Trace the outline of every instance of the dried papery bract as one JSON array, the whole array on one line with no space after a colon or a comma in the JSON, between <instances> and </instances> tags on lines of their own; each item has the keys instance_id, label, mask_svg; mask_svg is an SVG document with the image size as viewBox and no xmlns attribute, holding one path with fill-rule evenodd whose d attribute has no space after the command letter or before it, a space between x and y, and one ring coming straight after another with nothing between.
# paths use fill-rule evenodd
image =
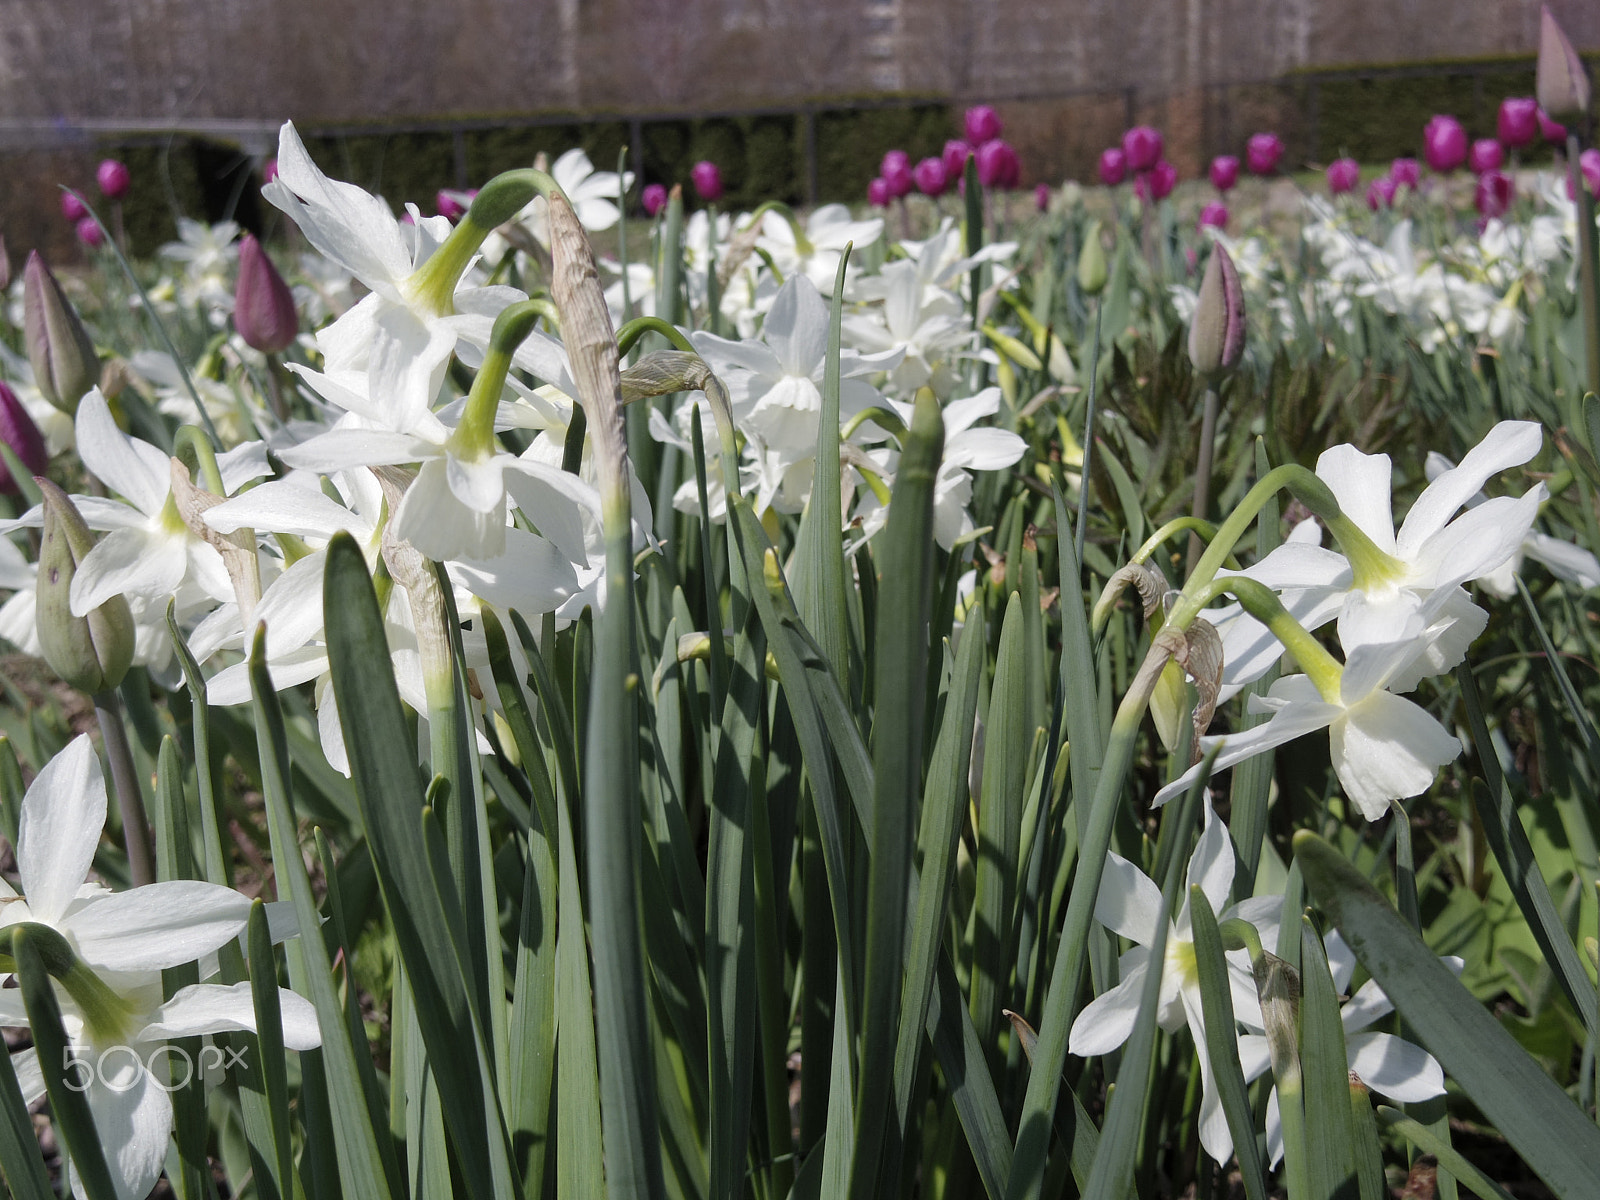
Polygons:
<instances>
[{"instance_id":1,"label":"dried papery bract","mask_svg":"<svg viewBox=\"0 0 1600 1200\"><path fill-rule=\"evenodd\" d=\"M1591 86L1586 67L1549 8L1544 6L1541 13L1540 45L1536 73L1536 90L1539 106L1551 117L1558 121L1581 120L1587 118L1591 100Z\"/></svg>"}]
</instances>

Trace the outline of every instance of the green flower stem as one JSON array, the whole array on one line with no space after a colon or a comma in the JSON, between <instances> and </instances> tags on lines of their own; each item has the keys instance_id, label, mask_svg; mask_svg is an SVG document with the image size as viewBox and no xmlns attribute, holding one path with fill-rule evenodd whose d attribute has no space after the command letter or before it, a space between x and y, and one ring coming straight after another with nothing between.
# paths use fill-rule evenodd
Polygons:
<instances>
[{"instance_id":1,"label":"green flower stem","mask_svg":"<svg viewBox=\"0 0 1600 1200\"><path fill-rule=\"evenodd\" d=\"M767 212L773 212L783 217L790 226L795 240L796 249L801 257L808 257L814 253L814 246L807 236L803 225L790 207L781 201L769 200L757 206L752 212L749 219L739 232L745 232L753 229Z\"/></svg>"},{"instance_id":2,"label":"green flower stem","mask_svg":"<svg viewBox=\"0 0 1600 1200\"><path fill-rule=\"evenodd\" d=\"M94 694L93 701L110 767L122 822L131 883L136 887L155 882L156 877L153 847L138 776L122 717L122 705L114 689L107 689Z\"/></svg>"},{"instance_id":3,"label":"green flower stem","mask_svg":"<svg viewBox=\"0 0 1600 1200\"><path fill-rule=\"evenodd\" d=\"M624 323L617 332L617 342L620 356L627 356L646 332L656 332L669 341L675 349L688 353L699 354L694 346L677 327L658 316L640 316Z\"/></svg>"},{"instance_id":4,"label":"green flower stem","mask_svg":"<svg viewBox=\"0 0 1600 1200\"><path fill-rule=\"evenodd\" d=\"M127 1002L107 985L89 966L77 958L66 938L54 928L38 922L21 922L4 930L4 947L11 951L14 938L23 931L36 949L47 972L59 982L80 1009L92 1040L100 1043L124 1041L128 1032L127 1025L133 1010Z\"/></svg>"},{"instance_id":5,"label":"green flower stem","mask_svg":"<svg viewBox=\"0 0 1600 1200\"><path fill-rule=\"evenodd\" d=\"M1262 622L1296 660L1328 703L1339 703L1342 667L1324 647L1288 612L1275 592L1257 581L1234 576L1213 581L1197 591L1196 598L1202 600L1202 608L1223 594L1232 594L1250 614Z\"/></svg>"},{"instance_id":6,"label":"green flower stem","mask_svg":"<svg viewBox=\"0 0 1600 1200\"><path fill-rule=\"evenodd\" d=\"M174 436L173 455L191 469L192 474L200 479L206 489L219 496L225 496L226 492L216 460L214 449L204 432L196 426L184 425L179 428Z\"/></svg>"},{"instance_id":7,"label":"green flower stem","mask_svg":"<svg viewBox=\"0 0 1600 1200\"><path fill-rule=\"evenodd\" d=\"M1215 433L1219 404L1218 394L1215 385L1208 387L1205 393L1191 516L1197 520L1204 518L1210 499L1210 485L1213 466ZM1199 561L1203 544L1197 535L1191 535L1188 558L1191 569Z\"/></svg>"},{"instance_id":8,"label":"green flower stem","mask_svg":"<svg viewBox=\"0 0 1600 1200\"><path fill-rule=\"evenodd\" d=\"M1184 532L1194 532L1208 545L1217 535L1218 527L1210 522L1190 515L1169 521L1152 533L1128 561L1135 564L1148 561L1163 544ZM1230 551L1224 562L1225 567L1234 570L1240 569L1240 564Z\"/></svg>"},{"instance_id":9,"label":"green flower stem","mask_svg":"<svg viewBox=\"0 0 1600 1200\"><path fill-rule=\"evenodd\" d=\"M492 328L487 353L468 394L461 420L450 439L449 448L460 459L478 461L491 457L496 447L494 426L499 404L516 350L532 331L539 318L553 316L554 306L548 299L534 298L511 305L498 316Z\"/></svg>"},{"instance_id":10,"label":"green flower stem","mask_svg":"<svg viewBox=\"0 0 1600 1200\"><path fill-rule=\"evenodd\" d=\"M880 406L870 406L853 415L844 425L841 431L841 439L846 440L856 432L866 422L871 421L894 437L897 442L903 445L908 435L905 425L898 415L892 411Z\"/></svg>"},{"instance_id":11,"label":"green flower stem","mask_svg":"<svg viewBox=\"0 0 1600 1200\"><path fill-rule=\"evenodd\" d=\"M406 281L404 288L408 298L438 315L448 315L454 311L453 298L456 286L489 234L500 225L513 218L535 197L562 193L559 184L546 173L529 168L503 172L484 186L449 237Z\"/></svg>"}]
</instances>

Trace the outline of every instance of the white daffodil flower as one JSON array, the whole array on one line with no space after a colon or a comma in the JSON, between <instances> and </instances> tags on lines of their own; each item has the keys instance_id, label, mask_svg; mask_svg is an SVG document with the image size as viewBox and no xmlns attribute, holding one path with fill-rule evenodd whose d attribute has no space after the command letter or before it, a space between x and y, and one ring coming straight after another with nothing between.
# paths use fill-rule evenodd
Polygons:
<instances>
[{"instance_id":1,"label":"white daffodil flower","mask_svg":"<svg viewBox=\"0 0 1600 1200\"><path fill-rule=\"evenodd\" d=\"M213 324L220 326L233 309L234 293L234 267L238 254L237 238L241 229L235 221L225 221L212 225L179 215L177 225L180 240L166 243L157 251L161 257L183 264L184 274L178 288L179 301L186 307L202 309Z\"/></svg>"},{"instance_id":2,"label":"white daffodil flower","mask_svg":"<svg viewBox=\"0 0 1600 1200\"><path fill-rule=\"evenodd\" d=\"M197 881L165 881L117 893L85 880L106 819L107 798L100 766L88 735L80 735L41 769L24 796L19 823L17 866L23 890L20 894L0 879L0 926L34 922L60 933L91 977L57 987L72 1060L88 1073L86 1095L120 1198L140 1200L151 1192L163 1168L173 1123L165 1039L256 1027L250 984L189 986L163 1002L161 970L204 958L245 931L251 900L228 888ZM298 994L280 989L285 1045L298 1050L321 1044L314 1008ZM22 1050L11 1058L27 1103L44 1096L44 1076L33 1050ZM20 990L0 990L0 1026L24 1027L28 1024ZM85 982L96 1004L82 1003ZM74 1170L73 1193L85 1195Z\"/></svg>"},{"instance_id":3,"label":"white daffodil flower","mask_svg":"<svg viewBox=\"0 0 1600 1200\"><path fill-rule=\"evenodd\" d=\"M1189 1025L1201 1066L1203 1087L1199 1134L1206 1152L1219 1162L1227 1162L1233 1146L1209 1061L1192 931L1188 888L1199 885L1220 921L1238 917L1265 930L1275 928L1282 900L1280 896L1254 897L1224 911L1235 874L1235 858L1226 828L1215 816L1207 800L1202 834L1189 864L1182 908L1170 923L1165 944L1157 1016L1159 1026L1170 1033ZM1119 958L1119 982L1085 1007L1074 1022L1068 1038L1071 1053L1083 1057L1103 1055L1123 1044L1133 1031L1146 975L1152 966L1148 947L1156 941L1161 904L1160 888L1136 866L1112 852L1105 865L1094 916L1102 925L1137 944ZM1260 1004L1245 951L1228 955L1228 976L1236 1018L1254 1027L1261 1027Z\"/></svg>"},{"instance_id":4,"label":"white daffodil flower","mask_svg":"<svg viewBox=\"0 0 1600 1200\"><path fill-rule=\"evenodd\" d=\"M797 237L795 229L785 217L773 212L763 213L761 234L758 244L770 254L777 268L786 280L803 273L819 291L831 294L837 274L839 261L845 246L853 243L853 258L883 235L882 218L857 221L844 204L828 204L815 209L804 219L804 237Z\"/></svg>"},{"instance_id":5,"label":"white daffodil flower","mask_svg":"<svg viewBox=\"0 0 1600 1200\"><path fill-rule=\"evenodd\" d=\"M1394 1007L1375 980L1369 980L1340 1006L1349 1069L1371 1090L1400 1103L1417 1103L1445 1093L1443 1069L1427 1051L1392 1034L1368 1031L1372 1024L1392 1011ZM1252 1082L1271 1070L1268 1041L1263 1031L1241 1034L1238 1039L1240 1062L1246 1082ZM1337 931L1325 935L1324 942L1335 993L1343 995L1354 973L1356 959ZM1283 1133L1276 1085L1269 1096L1266 1114L1266 1129L1270 1164L1277 1165L1284 1153ZM1443 960L1458 976L1464 964L1461 958L1447 957ZM1239 1018L1250 1029L1262 1030L1261 1023Z\"/></svg>"},{"instance_id":6,"label":"white daffodil flower","mask_svg":"<svg viewBox=\"0 0 1600 1200\"><path fill-rule=\"evenodd\" d=\"M930 284L915 261L903 260L887 264L878 275L862 280L856 292L864 299L882 299L883 305L847 315L842 319L842 335L853 348L870 353L898 352L903 357L888 377L886 388L901 398L911 397L919 387L930 386L940 398L947 397L960 380L955 364L963 352L973 350L971 321L957 294Z\"/></svg>"},{"instance_id":7,"label":"white daffodil flower","mask_svg":"<svg viewBox=\"0 0 1600 1200\"><path fill-rule=\"evenodd\" d=\"M34 657L43 657L43 650L38 638L36 620L36 590L37 566L29 561L9 538L0 535L0 591L12 590L13 594L0 607L0 639L8 642L21 652Z\"/></svg>"}]
</instances>

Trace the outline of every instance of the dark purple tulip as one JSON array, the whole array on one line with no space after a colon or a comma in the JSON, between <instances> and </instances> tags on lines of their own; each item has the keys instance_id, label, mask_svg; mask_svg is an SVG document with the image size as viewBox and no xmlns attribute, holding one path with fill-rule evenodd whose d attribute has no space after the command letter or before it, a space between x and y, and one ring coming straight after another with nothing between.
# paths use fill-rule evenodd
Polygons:
<instances>
[{"instance_id":1,"label":"dark purple tulip","mask_svg":"<svg viewBox=\"0 0 1600 1200\"><path fill-rule=\"evenodd\" d=\"M88 216L88 208L77 193L70 191L61 191L60 196L60 207L63 217L69 222L75 224Z\"/></svg>"},{"instance_id":2,"label":"dark purple tulip","mask_svg":"<svg viewBox=\"0 0 1600 1200\"><path fill-rule=\"evenodd\" d=\"M651 217L657 216L666 206L668 202L668 192L665 186L659 183L654 183L644 186L641 195L641 203L647 215Z\"/></svg>"},{"instance_id":3,"label":"dark purple tulip","mask_svg":"<svg viewBox=\"0 0 1600 1200\"><path fill-rule=\"evenodd\" d=\"M1163 135L1151 126L1135 126L1123 134L1122 147L1128 168L1136 172L1149 171L1160 161L1164 147Z\"/></svg>"},{"instance_id":4,"label":"dark purple tulip","mask_svg":"<svg viewBox=\"0 0 1600 1200\"><path fill-rule=\"evenodd\" d=\"M1046 182L1041 182L1036 185L1035 192L1035 201L1037 210L1042 213L1048 212L1050 206L1051 192L1050 186Z\"/></svg>"},{"instance_id":5,"label":"dark purple tulip","mask_svg":"<svg viewBox=\"0 0 1600 1200\"><path fill-rule=\"evenodd\" d=\"M1258 175L1268 175L1275 171L1281 158L1285 151L1285 146L1275 133L1263 132L1252 135L1247 144L1246 163L1251 173Z\"/></svg>"},{"instance_id":6,"label":"dark purple tulip","mask_svg":"<svg viewBox=\"0 0 1600 1200\"><path fill-rule=\"evenodd\" d=\"M911 165L909 155L902 149L891 149L885 153L880 163L880 176L887 177L892 171L909 170Z\"/></svg>"},{"instance_id":7,"label":"dark purple tulip","mask_svg":"<svg viewBox=\"0 0 1600 1200\"><path fill-rule=\"evenodd\" d=\"M931 197L937 197L946 190L950 179L945 162L941 158L928 157L918 162L912 172L915 185L920 192Z\"/></svg>"},{"instance_id":8,"label":"dark purple tulip","mask_svg":"<svg viewBox=\"0 0 1600 1200\"><path fill-rule=\"evenodd\" d=\"M246 233L239 244L238 269L235 297L234 324L246 344L263 353L280 353L293 343L298 333L299 323L292 292L253 235Z\"/></svg>"},{"instance_id":9,"label":"dark purple tulip","mask_svg":"<svg viewBox=\"0 0 1600 1200\"><path fill-rule=\"evenodd\" d=\"M127 194L131 186L131 174L127 166L118 160L106 159L101 162L97 169L97 181L101 191L108 198L115 201L120 200Z\"/></svg>"},{"instance_id":10,"label":"dark purple tulip","mask_svg":"<svg viewBox=\"0 0 1600 1200\"><path fill-rule=\"evenodd\" d=\"M1240 166L1240 161L1236 156L1224 155L1213 158L1209 170L1209 177L1214 187L1220 192L1226 193L1237 184Z\"/></svg>"},{"instance_id":11,"label":"dark purple tulip","mask_svg":"<svg viewBox=\"0 0 1600 1200\"><path fill-rule=\"evenodd\" d=\"M75 230L77 236L81 242L90 247L98 247L104 244L104 235L98 223L91 216L86 216L76 223Z\"/></svg>"},{"instance_id":12,"label":"dark purple tulip","mask_svg":"<svg viewBox=\"0 0 1600 1200\"><path fill-rule=\"evenodd\" d=\"M1110 188L1122 183L1126 176L1128 167L1125 151L1117 147L1105 149L1100 156L1098 170L1101 183Z\"/></svg>"},{"instance_id":13,"label":"dark purple tulip","mask_svg":"<svg viewBox=\"0 0 1600 1200\"><path fill-rule=\"evenodd\" d=\"M436 194L436 212L455 223L467 210L450 189L441 189Z\"/></svg>"},{"instance_id":14,"label":"dark purple tulip","mask_svg":"<svg viewBox=\"0 0 1600 1200\"><path fill-rule=\"evenodd\" d=\"M1545 141L1560 145L1565 143L1567 131L1565 125L1556 121L1541 108L1537 111L1537 118L1541 135Z\"/></svg>"},{"instance_id":15,"label":"dark purple tulip","mask_svg":"<svg viewBox=\"0 0 1600 1200\"><path fill-rule=\"evenodd\" d=\"M1499 141L1495 139L1478 139L1472 143L1468 157L1469 169L1479 175L1492 171L1499 171L1504 159L1504 151Z\"/></svg>"},{"instance_id":16,"label":"dark purple tulip","mask_svg":"<svg viewBox=\"0 0 1600 1200\"><path fill-rule=\"evenodd\" d=\"M1205 205L1201 211L1197 224L1198 228L1212 227L1221 230L1225 230L1228 224L1230 215L1226 205L1220 202L1214 201Z\"/></svg>"},{"instance_id":17,"label":"dark purple tulip","mask_svg":"<svg viewBox=\"0 0 1600 1200\"><path fill-rule=\"evenodd\" d=\"M32 474L42 474L48 466L48 456L45 441L37 426L10 387L0 381L0 440L10 447L24 467ZM19 493L19 488L4 464L0 462L0 493L14 495Z\"/></svg>"},{"instance_id":18,"label":"dark purple tulip","mask_svg":"<svg viewBox=\"0 0 1600 1200\"><path fill-rule=\"evenodd\" d=\"M948 139L945 144L941 156L948 181L957 181L963 178L966 162L972 151L971 145L966 141L961 139Z\"/></svg>"},{"instance_id":19,"label":"dark purple tulip","mask_svg":"<svg viewBox=\"0 0 1600 1200\"><path fill-rule=\"evenodd\" d=\"M986 188L1008 189L1016 187L1020 179L1020 162L1013 148L1002 139L997 138L980 145L976 156L979 181Z\"/></svg>"},{"instance_id":20,"label":"dark purple tulip","mask_svg":"<svg viewBox=\"0 0 1600 1200\"><path fill-rule=\"evenodd\" d=\"M1392 161L1389 177L1395 187L1404 186L1414 189L1420 185L1420 166L1417 160L1413 158L1398 158Z\"/></svg>"},{"instance_id":21,"label":"dark purple tulip","mask_svg":"<svg viewBox=\"0 0 1600 1200\"><path fill-rule=\"evenodd\" d=\"M1326 175L1330 193L1336 195L1348 193L1358 185L1360 169L1358 162L1351 158L1340 158L1329 164Z\"/></svg>"},{"instance_id":22,"label":"dark purple tulip","mask_svg":"<svg viewBox=\"0 0 1600 1200\"><path fill-rule=\"evenodd\" d=\"M1458 168L1465 162L1468 152L1468 137L1463 127L1453 116L1438 114L1431 118L1424 130L1425 158L1430 168L1437 173L1447 173Z\"/></svg>"},{"instance_id":23,"label":"dark purple tulip","mask_svg":"<svg viewBox=\"0 0 1600 1200\"><path fill-rule=\"evenodd\" d=\"M882 208L887 208L894 197L888 183L880 177L869 182L867 189L867 197L870 204L875 207Z\"/></svg>"},{"instance_id":24,"label":"dark purple tulip","mask_svg":"<svg viewBox=\"0 0 1600 1200\"><path fill-rule=\"evenodd\" d=\"M1508 149L1516 149L1530 145L1539 134L1538 105L1533 97L1508 97L1502 101L1497 118L1497 132L1499 141Z\"/></svg>"},{"instance_id":25,"label":"dark purple tulip","mask_svg":"<svg viewBox=\"0 0 1600 1200\"><path fill-rule=\"evenodd\" d=\"M978 145L999 138L1003 128L1001 120L995 109L987 105L978 105L968 108L965 113L964 124L965 139L971 144Z\"/></svg>"},{"instance_id":26,"label":"dark purple tulip","mask_svg":"<svg viewBox=\"0 0 1600 1200\"><path fill-rule=\"evenodd\" d=\"M1175 186L1177 175L1175 167L1164 159L1154 165L1149 171L1141 173L1136 177L1134 186L1135 194L1147 203L1160 201L1168 196Z\"/></svg>"},{"instance_id":27,"label":"dark purple tulip","mask_svg":"<svg viewBox=\"0 0 1600 1200\"><path fill-rule=\"evenodd\" d=\"M723 196L723 185L718 166L714 163L707 160L701 160L695 164L691 170L691 180L700 198L709 203L714 202Z\"/></svg>"},{"instance_id":28,"label":"dark purple tulip","mask_svg":"<svg viewBox=\"0 0 1600 1200\"><path fill-rule=\"evenodd\" d=\"M1500 170L1492 170L1479 175L1474 195L1474 205L1485 219L1502 218L1511 206L1515 195L1513 180Z\"/></svg>"},{"instance_id":29,"label":"dark purple tulip","mask_svg":"<svg viewBox=\"0 0 1600 1200\"><path fill-rule=\"evenodd\" d=\"M1375 211L1385 208L1392 207L1398 185L1396 180L1390 176L1384 176L1373 180L1368 189L1366 199L1369 208Z\"/></svg>"},{"instance_id":30,"label":"dark purple tulip","mask_svg":"<svg viewBox=\"0 0 1600 1200\"><path fill-rule=\"evenodd\" d=\"M900 198L910 193L914 186L913 176L909 156L902 150L891 150L884 155L880 165L880 177L886 183L893 198Z\"/></svg>"}]
</instances>

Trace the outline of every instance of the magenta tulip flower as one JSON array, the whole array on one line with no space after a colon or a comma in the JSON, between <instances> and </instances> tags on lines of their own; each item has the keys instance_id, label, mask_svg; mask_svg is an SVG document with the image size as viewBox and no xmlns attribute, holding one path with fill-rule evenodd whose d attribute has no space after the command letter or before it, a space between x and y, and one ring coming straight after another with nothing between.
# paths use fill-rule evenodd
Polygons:
<instances>
[{"instance_id":1,"label":"magenta tulip flower","mask_svg":"<svg viewBox=\"0 0 1600 1200\"><path fill-rule=\"evenodd\" d=\"M49 460L45 440L37 426L12 389L0 381L0 440L10 447L24 467L32 474L39 475L45 472ZM15 495L21 490L4 464L0 462L0 493Z\"/></svg>"},{"instance_id":2,"label":"magenta tulip flower","mask_svg":"<svg viewBox=\"0 0 1600 1200\"><path fill-rule=\"evenodd\" d=\"M96 178L101 191L108 198L114 201L121 200L131 188L131 175L126 165L116 159L105 159L98 165Z\"/></svg>"},{"instance_id":3,"label":"magenta tulip flower","mask_svg":"<svg viewBox=\"0 0 1600 1200\"><path fill-rule=\"evenodd\" d=\"M1399 183L1391 176L1384 176L1373 180L1367 191L1366 198L1368 206L1373 211L1392 207Z\"/></svg>"},{"instance_id":4,"label":"magenta tulip flower","mask_svg":"<svg viewBox=\"0 0 1600 1200\"><path fill-rule=\"evenodd\" d=\"M276 179L278 175L278 162L275 157L266 161L262 169L263 183L269 183Z\"/></svg>"},{"instance_id":5,"label":"magenta tulip flower","mask_svg":"<svg viewBox=\"0 0 1600 1200\"><path fill-rule=\"evenodd\" d=\"M1600 194L1600 149L1590 148L1581 153L1579 159L1579 167L1586 186L1592 194Z\"/></svg>"},{"instance_id":6,"label":"magenta tulip flower","mask_svg":"<svg viewBox=\"0 0 1600 1200\"><path fill-rule=\"evenodd\" d=\"M913 189L914 183L909 157L904 150L891 150L884 155L881 161L879 177L885 181L892 197L899 198L908 194Z\"/></svg>"},{"instance_id":7,"label":"magenta tulip flower","mask_svg":"<svg viewBox=\"0 0 1600 1200\"><path fill-rule=\"evenodd\" d=\"M1051 195L1051 189L1048 183L1040 182L1035 187L1035 199L1036 209L1041 213L1047 213L1050 207Z\"/></svg>"},{"instance_id":8,"label":"magenta tulip flower","mask_svg":"<svg viewBox=\"0 0 1600 1200\"><path fill-rule=\"evenodd\" d=\"M85 216L76 223L75 228L76 234L80 241L88 246L97 248L104 244L104 235L98 223L90 216Z\"/></svg>"},{"instance_id":9,"label":"magenta tulip flower","mask_svg":"<svg viewBox=\"0 0 1600 1200\"><path fill-rule=\"evenodd\" d=\"M1531 97L1508 97L1502 101L1497 117L1497 133L1499 141L1508 149L1516 149L1530 145L1539 134L1538 108L1537 101Z\"/></svg>"},{"instance_id":10,"label":"magenta tulip flower","mask_svg":"<svg viewBox=\"0 0 1600 1200\"><path fill-rule=\"evenodd\" d=\"M1219 192L1226 193L1237 184L1240 166L1240 161L1235 155L1214 156L1209 168L1209 176L1213 185Z\"/></svg>"},{"instance_id":11,"label":"magenta tulip flower","mask_svg":"<svg viewBox=\"0 0 1600 1200\"><path fill-rule=\"evenodd\" d=\"M641 195L641 203L646 214L652 218L656 216L666 207L669 198L667 189L663 184L653 183L643 187Z\"/></svg>"},{"instance_id":12,"label":"magenta tulip flower","mask_svg":"<svg viewBox=\"0 0 1600 1200\"><path fill-rule=\"evenodd\" d=\"M1567 133L1565 125L1556 121L1541 108L1537 112L1537 119L1541 135L1545 141L1559 145L1563 145L1566 140Z\"/></svg>"},{"instance_id":13,"label":"magenta tulip flower","mask_svg":"<svg viewBox=\"0 0 1600 1200\"><path fill-rule=\"evenodd\" d=\"M918 191L933 198L942 195L948 186L950 178L945 162L941 158L929 157L919 161L912 170L913 181Z\"/></svg>"},{"instance_id":14,"label":"magenta tulip flower","mask_svg":"<svg viewBox=\"0 0 1600 1200\"><path fill-rule=\"evenodd\" d=\"M715 163L702 159L691 168L691 180L700 198L710 204L721 198L724 190L719 168Z\"/></svg>"},{"instance_id":15,"label":"magenta tulip flower","mask_svg":"<svg viewBox=\"0 0 1600 1200\"><path fill-rule=\"evenodd\" d=\"M1013 147L1002 139L996 138L982 144L978 149L976 158L979 181L985 188L1008 189L1014 188L1020 183L1020 161Z\"/></svg>"},{"instance_id":16,"label":"magenta tulip flower","mask_svg":"<svg viewBox=\"0 0 1600 1200\"><path fill-rule=\"evenodd\" d=\"M292 345L299 331L299 321L292 292L254 236L248 233L240 240L234 314L234 323L242 339L252 348L267 354L280 353Z\"/></svg>"},{"instance_id":17,"label":"magenta tulip flower","mask_svg":"<svg viewBox=\"0 0 1600 1200\"><path fill-rule=\"evenodd\" d=\"M1099 179L1104 186L1113 187L1122 183L1126 177L1128 166L1126 154L1121 148L1113 147L1105 150L1101 153L1098 166Z\"/></svg>"},{"instance_id":18,"label":"magenta tulip flower","mask_svg":"<svg viewBox=\"0 0 1600 1200\"><path fill-rule=\"evenodd\" d=\"M1175 186L1177 175L1175 167L1165 160L1161 160L1148 171L1139 174L1135 180L1135 194L1147 203L1160 201L1168 196Z\"/></svg>"},{"instance_id":19,"label":"magenta tulip flower","mask_svg":"<svg viewBox=\"0 0 1600 1200\"><path fill-rule=\"evenodd\" d=\"M879 177L869 182L867 189L867 197L870 204L875 207L882 208L887 208L893 199L893 194L889 185L883 178Z\"/></svg>"},{"instance_id":20,"label":"magenta tulip flower","mask_svg":"<svg viewBox=\"0 0 1600 1200\"><path fill-rule=\"evenodd\" d=\"M1504 160L1504 151L1498 139L1478 139L1472 143L1468 156L1468 167L1475 173L1480 175L1487 172L1499 170Z\"/></svg>"},{"instance_id":21,"label":"magenta tulip flower","mask_svg":"<svg viewBox=\"0 0 1600 1200\"><path fill-rule=\"evenodd\" d=\"M1359 183L1360 164L1352 158L1340 158L1329 164L1326 171L1326 176L1330 193L1336 195L1344 194L1353 191Z\"/></svg>"},{"instance_id":22,"label":"magenta tulip flower","mask_svg":"<svg viewBox=\"0 0 1600 1200\"><path fill-rule=\"evenodd\" d=\"M1398 158L1392 161L1389 177L1396 187L1403 186L1414 189L1419 186L1421 175L1420 165L1415 158Z\"/></svg>"},{"instance_id":23,"label":"magenta tulip flower","mask_svg":"<svg viewBox=\"0 0 1600 1200\"><path fill-rule=\"evenodd\" d=\"M457 221L466 211L466 206L462 204L450 189L441 189L436 194L435 200L437 213L453 222Z\"/></svg>"},{"instance_id":24,"label":"magenta tulip flower","mask_svg":"<svg viewBox=\"0 0 1600 1200\"><path fill-rule=\"evenodd\" d=\"M1431 118L1424 130L1424 156L1430 168L1437 173L1448 173L1460 167L1466 160L1468 153L1468 137L1463 127L1453 116L1438 114Z\"/></svg>"},{"instance_id":25,"label":"magenta tulip flower","mask_svg":"<svg viewBox=\"0 0 1600 1200\"><path fill-rule=\"evenodd\" d=\"M1229 212L1226 206L1220 202L1213 201L1205 205L1198 218L1197 226L1201 229L1211 227L1221 230L1225 230L1229 221Z\"/></svg>"},{"instance_id":26,"label":"magenta tulip flower","mask_svg":"<svg viewBox=\"0 0 1600 1200\"><path fill-rule=\"evenodd\" d=\"M968 108L965 113L964 128L966 142L977 145L999 138L1004 125L995 109L987 105L979 105Z\"/></svg>"},{"instance_id":27,"label":"magenta tulip flower","mask_svg":"<svg viewBox=\"0 0 1600 1200\"><path fill-rule=\"evenodd\" d=\"M60 196L60 207L63 217L69 222L75 224L88 216L88 208L77 193L70 191L61 191Z\"/></svg>"},{"instance_id":28,"label":"magenta tulip flower","mask_svg":"<svg viewBox=\"0 0 1600 1200\"><path fill-rule=\"evenodd\" d=\"M1246 163L1251 173L1258 175L1268 175L1275 171L1281 158L1285 151L1285 146L1275 133L1263 132L1252 136L1247 144Z\"/></svg>"},{"instance_id":29,"label":"magenta tulip flower","mask_svg":"<svg viewBox=\"0 0 1600 1200\"><path fill-rule=\"evenodd\" d=\"M1128 169L1138 172L1151 170L1161 159L1164 148L1163 135L1151 126L1135 126L1123 134L1122 146Z\"/></svg>"},{"instance_id":30,"label":"magenta tulip flower","mask_svg":"<svg viewBox=\"0 0 1600 1200\"><path fill-rule=\"evenodd\" d=\"M1477 210L1485 219L1501 218L1510 208L1514 199L1514 184L1509 176L1498 170L1490 170L1480 175L1474 192L1474 203Z\"/></svg>"},{"instance_id":31,"label":"magenta tulip flower","mask_svg":"<svg viewBox=\"0 0 1600 1200\"><path fill-rule=\"evenodd\" d=\"M963 178L967 159L972 153L971 145L967 141L960 139L950 139L945 142L941 157L945 169L947 181L957 181Z\"/></svg>"}]
</instances>

